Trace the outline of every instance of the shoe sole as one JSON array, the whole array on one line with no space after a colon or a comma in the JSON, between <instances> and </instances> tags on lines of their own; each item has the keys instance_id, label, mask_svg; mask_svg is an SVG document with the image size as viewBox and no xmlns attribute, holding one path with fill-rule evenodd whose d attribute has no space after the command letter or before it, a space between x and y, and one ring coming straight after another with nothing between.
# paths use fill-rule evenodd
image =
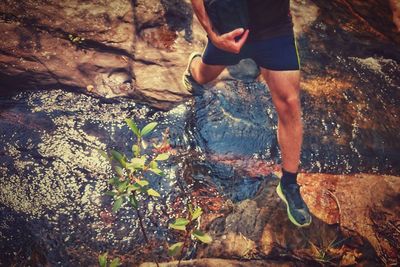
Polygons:
<instances>
[{"instance_id":1,"label":"shoe sole","mask_svg":"<svg viewBox=\"0 0 400 267\"><path fill-rule=\"evenodd\" d=\"M310 222L306 224L299 224L294 218L291 214L290 212L289 205L286 198L283 193L281 187L281 185L280 182L276 188L276 191L278 195L284 202L286 204L288 217L290 221L294 224L299 227L306 227L310 225L312 221L312 217L310 218Z\"/></svg>"}]
</instances>

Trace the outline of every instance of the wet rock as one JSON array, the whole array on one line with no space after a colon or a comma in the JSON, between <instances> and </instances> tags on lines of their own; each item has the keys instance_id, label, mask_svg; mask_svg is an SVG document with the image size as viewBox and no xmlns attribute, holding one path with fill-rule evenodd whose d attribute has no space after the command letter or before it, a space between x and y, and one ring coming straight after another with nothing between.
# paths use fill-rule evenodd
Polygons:
<instances>
[{"instance_id":1,"label":"wet rock","mask_svg":"<svg viewBox=\"0 0 400 267\"><path fill-rule=\"evenodd\" d=\"M180 81L189 54L194 50L201 51L206 40L199 24L192 16L188 1L142 1L122 2L88 4L66 3L60 4L2 1L1 24L7 42L1 41L1 80L9 92L14 86L37 87L59 85L84 88L103 97L128 96L169 112L161 112L127 99L99 99L66 91L29 92L0 100L0 137L9 141L0 143L0 216L5 219L0 228L8 243L0 243L0 265L11 265L33 257L37 264L94 265L100 252L107 250L114 256L121 256L125 263L134 265L154 259L169 260L161 251L175 236L166 229L171 217L183 213L189 198L203 207L202 227L213 235L214 243L207 247L199 244L188 252L187 258L210 257L204 264L263 264L277 258L277 263L311 266L322 260L319 251L325 251L336 259L336 264L398 264L399 247L398 224L398 179L400 172L398 131L399 119L399 39L386 1L292 1L302 67L302 97L305 131L301 168L306 172L321 172L326 174L304 174L299 179L303 185L302 192L314 215L313 225L306 229L295 228L287 219L285 207L274 192L278 180L272 173L279 168L279 152L275 133L276 117L267 87L254 80L260 74L253 61L247 60L229 68L213 83L208 85L204 94L171 109L188 96ZM116 215L111 213L111 200L103 196L111 170L95 149L126 149L131 136L122 119L129 116L145 121L156 120L163 127L171 126L171 140L178 153L168 167L168 180L150 180L164 196L158 205L149 205L151 212L146 222L155 237L151 242L158 245L157 251L144 246L134 212L125 209ZM63 22L74 15L80 24ZM186 264L203 264L201 259ZM61 10L58 20L50 19ZM23 245L24 253L15 255Z\"/></svg>"},{"instance_id":2,"label":"wet rock","mask_svg":"<svg viewBox=\"0 0 400 267\"><path fill-rule=\"evenodd\" d=\"M276 123L276 116L271 99L266 87L258 86L254 83L249 83L234 81L219 82L206 90L202 98L196 99L194 120L195 126L194 133L197 141L205 152L221 156L235 156L250 157L254 154L260 154L266 151L270 151L275 142L276 144L274 126Z\"/></svg>"}]
</instances>

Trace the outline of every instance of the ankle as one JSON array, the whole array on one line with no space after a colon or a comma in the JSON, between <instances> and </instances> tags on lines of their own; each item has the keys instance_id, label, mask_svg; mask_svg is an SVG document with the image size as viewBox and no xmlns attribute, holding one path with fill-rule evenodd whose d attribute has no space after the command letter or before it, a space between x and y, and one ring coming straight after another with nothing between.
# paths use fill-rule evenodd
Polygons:
<instances>
[{"instance_id":1,"label":"ankle","mask_svg":"<svg viewBox=\"0 0 400 267\"><path fill-rule=\"evenodd\" d=\"M289 172L282 168L282 173L281 182L283 185L296 184L297 184L297 172Z\"/></svg>"}]
</instances>

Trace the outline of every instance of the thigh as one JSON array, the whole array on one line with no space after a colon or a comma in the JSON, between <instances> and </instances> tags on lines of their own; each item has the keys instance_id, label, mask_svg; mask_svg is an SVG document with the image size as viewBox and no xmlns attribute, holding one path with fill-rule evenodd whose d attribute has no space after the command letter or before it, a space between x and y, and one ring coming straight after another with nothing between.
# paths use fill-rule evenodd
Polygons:
<instances>
[{"instance_id":1,"label":"thigh","mask_svg":"<svg viewBox=\"0 0 400 267\"><path fill-rule=\"evenodd\" d=\"M252 58L260 67L271 70L284 71L300 70L300 62L296 42L293 33L281 36L269 38L264 40L256 41L251 44L251 48Z\"/></svg>"},{"instance_id":2,"label":"thigh","mask_svg":"<svg viewBox=\"0 0 400 267\"><path fill-rule=\"evenodd\" d=\"M270 90L274 103L278 100L286 101L290 99L298 99L300 92L300 70L290 70L280 71L272 70L261 68L261 74L263 78L267 84Z\"/></svg>"}]
</instances>

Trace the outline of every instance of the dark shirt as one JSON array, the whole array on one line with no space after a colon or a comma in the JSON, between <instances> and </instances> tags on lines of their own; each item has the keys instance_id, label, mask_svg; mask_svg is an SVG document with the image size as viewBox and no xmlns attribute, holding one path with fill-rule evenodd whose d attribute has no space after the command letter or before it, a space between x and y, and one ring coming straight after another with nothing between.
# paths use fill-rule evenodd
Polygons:
<instances>
[{"instance_id":1,"label":"dark shirt","mask_svg":"<svg viewBox=\"0 0 400 267\"><path fill-rule=\"evenodd\" d=\"M248 13L249 19L249 40L257 40L264 39L276 36L288 34L292 33L293 29L293 25L292 20L290 13L290 0L247 0Z\"/></svg>"}]
</instances>

